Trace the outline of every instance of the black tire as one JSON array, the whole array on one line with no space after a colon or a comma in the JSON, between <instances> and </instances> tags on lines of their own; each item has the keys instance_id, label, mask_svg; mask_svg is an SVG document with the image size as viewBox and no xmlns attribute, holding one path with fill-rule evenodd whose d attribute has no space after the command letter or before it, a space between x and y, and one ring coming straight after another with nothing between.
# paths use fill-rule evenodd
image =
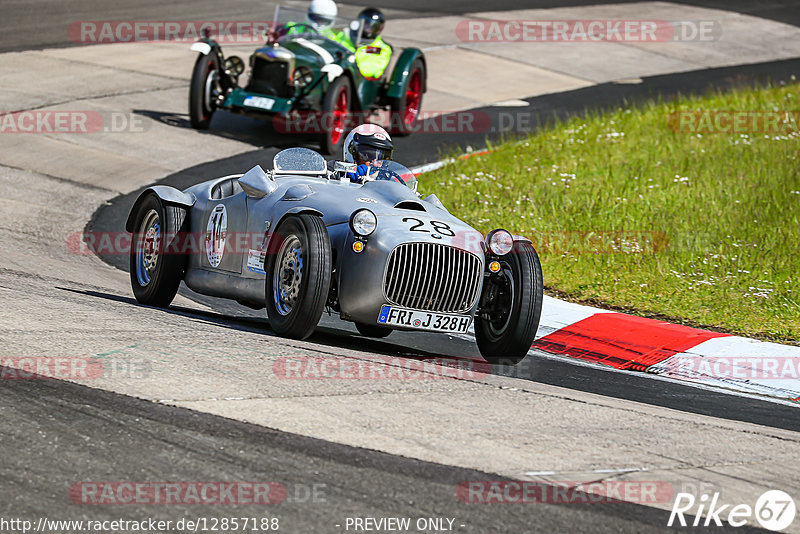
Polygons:
<instances>
[{"instance_id":1,"label":"black tire","mask_svg":"<svg viewBox=\"0 0 800 534\"><path fill-rule=\"evenodd\" d=\"M416 129L418 122L422 106L423 94L426 73L424 64L422 60L418 58L413 62L409 71L408 82L402 97L390 99L391 117L391 134L399 136L405 136L409 135ZM416 102L416 113L413 118L413 120L409 120L409 110L417 92L418 92L418 99ZM418 83L419 87L412 87L415 83L415 76L419 76Z\"/></svg>"},{"instance_id":2,"label":"black tire","mask_svg":"<svg viewBox=\"0 0 800 534\"><path fill-rule=\"evenodd\" d=\"M362 336L376 338L384 338L391 334L392 329L387 327L356 322L355 325L358 331Z\"/></svg>"},{"instance_id":3,"label":"black tire","mask_svg":"<svg viewBox=\"0 0 800 534\"><path fill-rule=\"evenodd\" d=\"M321 151L325 154L341 156L342 148L351 119L353 97L351 84L348 77L342 74L330 85L324 97L322 106L320 123L321 129L319 140ZM344 121L340 123L337 118L335 113L345 111ZM339 100L343 93L346 100L346 105L343 111Z\"/></svg>"},{"instance_id":4,"label":"black tire","mask_svg":"<svg viewBox=\"0 0 800 534\"><path fill-rule=\"evenodd\" d=\"M305 339L313 333L319 321L328 298L330 283L332 258L330 241L326 227L319 217L311 215L292 215L282 221L270 243L265 270L266 274L265 291L267 313L272 329L280 336L296 339ZM294 248L299 247L301 262L299 270L299 281L297 270L292 270L296 265L291 262ZM286 281L277 283L276 277L284 278L289 275L292 279L291 285ZM278 271L281 265L284 265L283 272ZM296 293L292 298L290 293Z\"/></svg>"},{"instance_id":5,"label":"black tire","mask_svg":"<svg viewBox=\"0 0 800 534\"><path fill-rule=\"evenodd\" d=\"M501 265L502 283L496 284L487 279L481 302L481 308L490 309L493 304L495 309L510 310L506 315L496 314L489 318L480 313L475 319L475 335L480 354L492 365L514 365L523 360L533 343L540 319L543 296L543 285L540 261L534 248L528 242L514 242L514 251L498 259ZM490 283L499 291L493 303L484 303L486 292L491 290Z\"/></svg>"},{"instance_id":6,"label":"black tire","mask_svg":"<svg viewBox=\"0 0 800 534\"><path fill-rule=\"evenodd\" d=\"M210 53L206 55L201 54L195 64L190 85L189 106L190 121L193 128L201 130L208 129L216 106L214 101L219 85L218 81L212 84L211 88L207 88L208 77L215 71L218 77L221 73L216 54Z\"/></svg>"},{"instance_id":7,"label":"black tire","mask_svg":"<svg viewBox=\"0 0 800 534\"><path fill-rule=\"evenodd\" d=\"M188 219L186 210L181 207L164 204L158 196L150 193L139 204L134 218L133 235L129 259L130 277L134 295L139 303L159 307L168 307L176 295L186 267L186 257L180 246L182 238L188 230ZM152 226L154 216L158 225L160 237L156 246L148 232Z\"/></svg>"}]
</instances>

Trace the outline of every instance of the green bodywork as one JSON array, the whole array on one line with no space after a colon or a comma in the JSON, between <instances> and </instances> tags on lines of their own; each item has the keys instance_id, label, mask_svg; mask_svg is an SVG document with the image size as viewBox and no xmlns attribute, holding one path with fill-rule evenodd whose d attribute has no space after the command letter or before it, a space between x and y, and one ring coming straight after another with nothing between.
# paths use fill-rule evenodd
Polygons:
<instances>
[{"instance_id":1,"label":"green bodywork","mask_svg":"<svg viewBox=\"0 0 800 534\"><path fill-rule=\"evenodd\" d=\"M341 44L311 32L285 37L277 44L267 45L256 50L250 57L250 77L247 87L242 88L230 82L231 89L219 107L226 110L256 116L273 115L286 115L293 111L315 111L321 109L326 92L333 82L322 68L339 70L326 65L335 65L342 68L341 76L347 76L354 91L353 111L370 111L387 106L390 98L398 98L404 93L412 63L418 58L425 61L422 51L413 47L402 50L391 72L387 71L380 80L370 80L363 77L357 67L354 53ZM258 61L272 69L274 64L281 61L289 64L285 69L287 76L278 82L274 80L266 90L263 84L258 91L253 89L253 79L254 67ZM295 86L290 77L300 67L307 67L313 76L311 82L302 87ZM225 65L225 60L221 48L213 39L206 38L201 40L212 47L212 53L217 54L220 65ZM427 88L423 79L423 92Z\"/></svg>"}]
</instances>

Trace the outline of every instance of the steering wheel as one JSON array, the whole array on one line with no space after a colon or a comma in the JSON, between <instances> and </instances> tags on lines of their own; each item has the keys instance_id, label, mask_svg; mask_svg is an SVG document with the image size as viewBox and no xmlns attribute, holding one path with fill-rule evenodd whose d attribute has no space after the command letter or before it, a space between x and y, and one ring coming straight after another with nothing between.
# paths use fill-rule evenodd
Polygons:
<instances>
[{"instance_id":1,"label":"steering wheel","mask_svg":"<svg viewBox=\"0 0 800 534\"><path fill-rule=\"evenodd\" d=\"M313 25L303 22L292 23L291 29L293 30L297 28L302 28L303 33L307 32L312 33L320 33ZM288 31L285 25L282 28L281 36L285 35Z\"/></svg>"},{"instance_id":2,"label":"steering wheel","mask_svg":"<svg viewBox=\"0 0 800 534\"><path fill-rule=\"evenodd\" d=\"M286 36L289 30L285 25L280 25L277 29L269 31L267 35L267 44L271 44ZM293 29L300 27L303 33L319 33L319 31L313 26L307 23L301 22L293 23L290 28Z\"/></svg>"},{"instance_id":3,"label":"steering wheel","mask_svg":"<svg viewBox=\"0 0 800 534\"><path fill-rule=\"evenodd\" d=\"M394 181L398 182L403 185L407 185L406 184L405 180L398 174L388 169L379 168L375 174L375 180L390 181Z\"/></svg>"}]
</instances>

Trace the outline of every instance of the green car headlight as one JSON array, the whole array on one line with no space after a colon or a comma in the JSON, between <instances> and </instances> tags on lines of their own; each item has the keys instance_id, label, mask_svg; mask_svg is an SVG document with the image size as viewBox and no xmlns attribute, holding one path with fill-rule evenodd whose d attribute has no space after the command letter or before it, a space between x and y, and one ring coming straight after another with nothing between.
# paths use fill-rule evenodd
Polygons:
<instances>
[{"instance_id":1,"label":"green car headlight","mask_svg":"<svg viewBox=\"0 0 800 534\"><path fill-rule=\"evenodd\" d=\"M305 87L312 83L314 78L312 71L308 67L302 66L297 68L296 68L293 74L293 82L296 87L301 88Z\"/></svg>"}]
</instances>

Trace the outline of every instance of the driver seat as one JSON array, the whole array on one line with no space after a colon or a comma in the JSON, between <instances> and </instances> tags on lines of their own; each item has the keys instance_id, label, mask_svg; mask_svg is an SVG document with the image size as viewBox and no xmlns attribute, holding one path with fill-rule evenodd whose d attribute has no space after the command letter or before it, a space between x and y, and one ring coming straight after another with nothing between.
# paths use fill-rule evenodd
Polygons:
<instances>
[{"instance_id":1,"label":"driver seat","mask_svg":"<svg viewBox=\"0 0 800 534\"><path fill-rule=\"evenodd\" d=\"M225 179L213 186L211 190L211 199L217 200L229 197L243 191L242 187L238 182L238 176L233 178Z\"/></svg>"}]
</instances>

